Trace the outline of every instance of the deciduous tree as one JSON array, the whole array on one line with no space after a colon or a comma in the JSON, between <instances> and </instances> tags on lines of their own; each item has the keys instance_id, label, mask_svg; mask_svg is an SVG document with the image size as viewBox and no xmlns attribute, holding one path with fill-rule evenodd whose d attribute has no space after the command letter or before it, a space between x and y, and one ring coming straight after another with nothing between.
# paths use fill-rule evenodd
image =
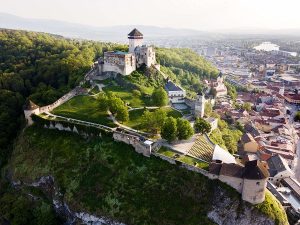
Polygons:
<instances>
[{"instance_id":1,"label":"deciduous tree","mask_svg":"<svg viewBox=\"0 0 300 225\"><path fill-rule=\"evenodd\" d=\"M206 134L210 132L211 130L211 126L207 121L202 118L197 118L194 124L194 128L197 133Z\"/></svg>"},{"instance_id":2,"label":"deciduous tree","mask_svg":"<svg viewBox=\"0 0 300 225\"><path fill-rule=\"evenodd\" d=\"M194 131L189 121L185 119L181 118L178 118L177 121L177 136L179 140L185 140L191 137L194 133Z\"/></svg>"},{"instance_id":3,"label":"deciduous tree","mask_svg":"<svg viewBox=\"0 0 300 225\"><path fill-rule=\"evenodd\" d=\"M169 142L174 141L176 139L177 133L177 124L176 119L175 119L172 117L168 117L165 122L162 128L161 134L162 138L166 139Z\"/></svg>"},{"instance_id":4,"label":"deciduous tree","mask_svg":"<svg viewBox=\"0 0 300 225\"><path fill-rule=\"evenodd\" d=\"M155 90L154 91L152 95L152 99L154 104L157 106L164 106L168 104L168 96L165 90L161 87Z\"/></svg>"}]
</instances>

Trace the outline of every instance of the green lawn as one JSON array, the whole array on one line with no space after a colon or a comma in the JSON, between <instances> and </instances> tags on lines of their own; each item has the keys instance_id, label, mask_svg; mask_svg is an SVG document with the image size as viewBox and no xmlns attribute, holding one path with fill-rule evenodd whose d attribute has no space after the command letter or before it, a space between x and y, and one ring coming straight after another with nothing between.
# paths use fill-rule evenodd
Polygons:
<instances>
[{"instance_id":1,"label":"green lawn","mask_svg":"<svg viewBox=\"0 0 300 225\"><path fill-rule=\"evenodd\" d=\"M200 160L194 158L189 156L183 155L181 155L181 156L177 158L177 160L193 166L197 166L196 167L208 170L209 164Z\"/></svg>"},{"instance_id":2,"label":"green lawn","mask_svg":"<svg viewBox=\"0 0 300 225\"><path fill-rule=\"evenodd\" d=\"M174 157L176 153L173 151L163 146L158 150L158 153L164 155L168 157L173 158L173 155Z\"/></svg>"},{"instance_id":3,"label":"green lawn","mask_svg":"<svg viewBox=\"0 0 300 225\"><path fill-rule=\"evenodd\" d=\"M142 116L145 110L146 109L136 109L138 110L133 110L129 112L129 121L125 122L124 125L131 127L135 129L140 129L141 119ZM163 109L167 114L167 116L172 116L175 118L179 118L183 116L177 111L169 107L164 107ZM152 109L148 111L155 111Z\"/></svg>"},{"instance_id":4,"label":"green lawn","mask_svg":"<svg viewBox=\"0 0 300 225\"><path fill-rule=\"evenodd\" d=\"M96 98L89 96L77 96L60 106L56 108L52 111L53 114L72 118L91 122L97 123L108 126L115 127L115 125L108 117L108 116L107 112L101 111L99 109L98 103L96 99Z\"/></svg>"},{"instance_id":5,"label":"green lawn","mask_svg":"<svg viewBox=\"0 0 300 225\"><path fill-rule=\"evenodd\" d=\"M171 150L163 146L158 150L158 153L166 156L171 158L175 158L174 156L176 155L178 156L179 154L179 157L177 157L176 156L176 160L177 160L196 167L208 170L208 163L202 161L186 155L181 154Z\"/></svg>"},{"instance_id":6,"label":"green lawn","mask_svg":"<svg viewBox=\"0 0 300 225\"><path fill-rule=\"evenodd\" d=\"M151 100L149 97L137 96L132 93L133 90L127 90L124 88L120 86L113 85L109 85L109 86L103 88L104 91L107 92L109 91L114 93L115 95L119 97L131 107L134 108L142 107L151 105Z\"/></svg>"}]
</instances>

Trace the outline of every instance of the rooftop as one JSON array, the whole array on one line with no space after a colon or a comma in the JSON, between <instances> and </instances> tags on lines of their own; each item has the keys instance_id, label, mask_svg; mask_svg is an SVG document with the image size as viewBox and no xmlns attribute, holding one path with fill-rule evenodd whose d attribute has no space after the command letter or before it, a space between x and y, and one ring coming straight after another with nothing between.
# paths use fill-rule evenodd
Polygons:
<instances>
[{"instance_id":1,"label":"rooftop","mask_svg":"<svg viewBox=\"0 0 300 225\"><path fill-rule=\"evenodd\" d=\"M277 174L281 172L286 170L290 171L290 168L289 168L287 163L283 157L279 155L275 155L273 156L267 160L269 167L270 176L274 177Z\"/></svg>"},{"instance_id":2,"label":"rooftop","mask_svg":"<svg viewBox=\"0 0 300 225\"><path fill-rule=\"evenodd\" d=\"M131 38L137 37L138 38L142 38L143 36L143 35L140 31L135 28L128 34L128 38L132 37Z\"/></svg>"},{"instance_id":3,"label":"rooftop","mask_svg":"<svg viewBox=\"0 0 300 225\"><path fill-rule=\"evenodd\" d=\"M168 91L183 91L183 89L179 86L178 86L171 81L168 81L165 85L165 89Z\"/></svg>"},{"instance_id":4,"label":"rooftop","mask_svg":"<svg viewBox=\"0 0 300 225\"><path fill-rule=\"evenodd\" d=\"M255 180L268 178L270 175L265 165L261 161L257 160L252 160L254 161L250 161L246 162L245 166L245 170L243 176L246 179Z\"/></svg>"}]
</instances>

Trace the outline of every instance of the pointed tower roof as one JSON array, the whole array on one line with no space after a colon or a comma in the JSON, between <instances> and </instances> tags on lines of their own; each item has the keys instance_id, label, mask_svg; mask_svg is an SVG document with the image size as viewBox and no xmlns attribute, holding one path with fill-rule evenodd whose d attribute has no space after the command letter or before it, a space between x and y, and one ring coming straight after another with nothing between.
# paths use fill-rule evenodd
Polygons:
<instances>
[{"instance_id":1,"label":"pointed tower roof","mask_svg":"<svg viewBox=\"0 0 300 225\"><path fill-rule=\"evenodd\" d=\"M128 38L131 39L139 39L143 38L143 34L138 30L135 28L128 34Z\"/></svg>"}]
</instances>

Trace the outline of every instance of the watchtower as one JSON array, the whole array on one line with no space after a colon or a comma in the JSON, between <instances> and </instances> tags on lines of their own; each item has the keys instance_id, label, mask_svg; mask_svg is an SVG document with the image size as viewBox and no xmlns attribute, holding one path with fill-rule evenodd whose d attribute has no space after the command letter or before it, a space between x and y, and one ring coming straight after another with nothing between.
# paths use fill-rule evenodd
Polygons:
<instances>
[{"instance_id":1,"label":"watchtower","mask_svg":"<svg viewBox=\"0 0 300 225\"><path fill-rule=\"evenodd\" d=\"M203 93L199 93L198 95L197 93L197 98L195 104L195 117L199 117L203 118L204 116L205 102L205 98Z\"/></svg>"},{"instance_id":2,"label":"watchtower","mask_svg":"<svg viewBox=\"0 0 300 225\"><path fill-rule=\"evenodd\" d=\"M129 53L134 53L135 48L139 46L142 46L143 40L143 34L135 28L136 29L134 29L128 34L129 44Z\"/></svg>"}]
</instances>

